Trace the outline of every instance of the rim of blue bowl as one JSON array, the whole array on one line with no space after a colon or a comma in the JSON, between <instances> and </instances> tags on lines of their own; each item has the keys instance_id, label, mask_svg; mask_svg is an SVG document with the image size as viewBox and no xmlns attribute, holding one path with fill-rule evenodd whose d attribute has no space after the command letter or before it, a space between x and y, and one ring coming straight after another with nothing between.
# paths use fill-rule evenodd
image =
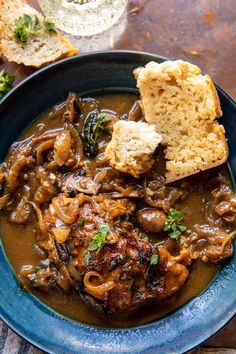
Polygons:
<instances>
[{"instance_id":1,"label":"rim of blue bowl","mask_svg":"<svg viewBox=\"0 0 236 354\"><path fill-rule=\"evenodd\" d=\"M58 340L61 338L51 337L40 338L33 332L27 332L20 322L15 322L10 314L10 317L0 301L0 317L12 330L38 348L49 353L79 353L90 354L127 353L131 354L146 353L165 353L169 352L174 353L183 353L189 351L215 334L236 314L236 289L230 288L232 276L236 277L236 258L235 251L233 258L228 262L204 291L169 315L159 320L139 326L125 329L104 329L93 327L70 320L51 309L30 293L26 293L20 289L19 285L10 263L0 240L0 258L6 267L7 273L11 278L11 280L18 289L18 293L32 304L48 318L55 320L59 324L67 324L67 329L73 326L76 331L83 330L87 336L85 339L89 342L79 341L74 348L67 341L59 345ZM75 61L85 57L97 57L104 55L116 54L118 55L143 56L150 60L171 60L167 58L152 53L128 50L106 50L79 54L73 57L63 59L38 70L20 82L0 100L0 105L6 102L11 95L34 78L44 72L61 65L66 62ZM213 317L210 328L209 327L209 317L204 313L199 317L202 303L207 300L208 304L211 305L215 294L223 287L225 295L231 295L231 301L222 303L210 313ZM222 97L236 109L236 105L232 98L216 85L218 91ZM178 319L182 324L187 318L188 326L184 328L179 328L182 332L172 326ZM160 345L154 337L165 334L165 341ZM95 348L91 335L98 336L98 340ZM127 346L124 340L128 341L132 335L132 343ZM202 320L201 324L199 329L198 324L198 320ZM107 344L103 347L99 347L102 343ZM162 333L158 332L162 325ZM198 309L199 311L195 313L193 309ZM192 336L185 339L188 334ZM145 337L147 333L149 333L149 337ZM145 345L145 339L149 342ZM110 341L112 338L114 342Z\"/></svg>"}]
</instances>

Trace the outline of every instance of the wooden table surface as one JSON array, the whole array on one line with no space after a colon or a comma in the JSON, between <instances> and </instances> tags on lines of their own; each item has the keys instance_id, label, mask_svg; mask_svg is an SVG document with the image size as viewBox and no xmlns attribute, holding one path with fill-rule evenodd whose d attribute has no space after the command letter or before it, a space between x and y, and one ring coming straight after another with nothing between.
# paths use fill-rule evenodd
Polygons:
<instances>
[{"instance_id":1,"label":"wooden table surface","mask_svg":"<svg viewBox=\"0 0 236 354\"><path fill-rule=\"evenodd\" d=\"M109 30L101 34L87 38L69 36L72 42L83 52L106 49L126 49L141 50L159 54L172 59L181 59L189 61L200 66L203 72L210 74L214 82L226 91L236 101L236 0L129 0L128 8L118 23ZM210 340L206 342L203 346L236 348L236 317L229 324ZM34 69L7 63L3 58L0 66L17 76L15 83L35 70ZM28 2L37 8L37 1L29 0Z\"/></svg>"}]
</instances>

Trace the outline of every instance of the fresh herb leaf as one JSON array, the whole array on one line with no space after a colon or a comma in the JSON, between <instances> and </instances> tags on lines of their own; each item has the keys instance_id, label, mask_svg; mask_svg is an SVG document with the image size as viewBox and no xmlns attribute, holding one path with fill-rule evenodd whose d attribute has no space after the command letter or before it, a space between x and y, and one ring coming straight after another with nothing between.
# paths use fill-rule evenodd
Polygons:
<instances>
[{"instance_id":1,"label":"fresh herb leaf","mask_svg":"<svg viewBox=\"0 0 236 354\"><path fill-rule=\"evenodd\" d=\"M128 252L126 252L125 255L125 257L127 260L132 259L132 255Z\"/></svg>"},{"instance_id":2,"label":"fresh herb leaf","mask_svg":"<svg viewBox=\"0 0 236 354\"><path fill-rule=\"evenodd\" d=\"M98 145L97 140L99 136L103 133L108 133L108 130L106 126L109 121L109 117L105 114L97 112L98 111L94 111L90 113L89 113L85 121L82 136L85 142L84 147L85 154L89 157L95 156L97 154L98 150Z\"/></svg>"},{"instance_id":3,"label":"fresh herb leaf","mask_svg":"<svg viewBox=\"0 0 236 354\"><path fill-rule=\"evenodd\" d=\"M77 222L78 226L83 227L84 225L84 221L85 223L84 219L79 219Z\"/></svg>"},{"instance_id":4,"label":"fresh herb leaf","mask_svg":"<svg viewBox=\"0 0 236 354\"><path fill-rule=\"evenodd\" d=\"M169 236L173 239L179 240L178 239L182 232L184 232L187 228L183 225L181 223L183 217L182 213L172 208L171 207L168 211L167 215L167 219L165 223L164 230L165 231L167 231Z\"/></svg>"},{"instance_id":5,"label":"fresh herb leaf","mask_svg":"<svg viewBox=\"0 0 236 354\"><path fill-rule=\"evenodd\" d=\"M99 241L97 238L95 240L91 242L88 248L89 251L93 251L98 249L101 247L98 245L102 244L101 245L104 243L105 245L105 242L102 241L100 237Z\"/></svg>"},{"instance_id":6,"label":"fresh herb leaf","mask_svg":"<svg viewBox=\"0 0 236 354\"><path fill-rule=\"evenodd\" d=\"M159 256L157 254L153 254L150 258L150 264L153 265L157 265L159 261Z\"/></svg>"},{"instance_id":7,"label":"fresh herb leaf","mask_svg":"<svg viewBox=\"0 0 236 354\"><path fill-rule=\"evenodd\" d=\"M105 244L106 242L106 238L109 232L109 225L107 224L102 224L99 228L98 232L96 233L92 236L93 240L89 245L88 247L88 251L97 251L97 255L99 253Z\"/></svg>"},{"instance_id":8,"label":"fresh herb leaf","mask_svg":"<svg viewBox=\"0 0 236 354\"><path fill-rule=\"evenodd\" d=\"M30 36L33 36L37 34L39 29L39 21L37 16L32 17L28 15L24 14L25 15L21 16L17 19L16 18L15 24L14 35L17 40L23 43L27 43Z\"/></svg>"},{"instance_id":9,"label":"fresh herb leaf","mask_svg":"<svg viewBox=\"0 0 236 354\"><path fill-rule=\"evenodd\" d=\"M97 140L98 136L105 131L107 135L107 130L106 126L109 120L109 118L106 114L100 113L98 113L96 119L96 123L93 128L93 132L95 137L95 140Z\"/></svg>"},{"instance_id":10,"label":"fresh herb leaf","mask_svg":"<svg viewBox=\"0 0 236 354\"><path fill-rule=\"evenodd\" d=\"M129 219L129 214L125 213L126 214L121 214L120 217L120 221L123 222L130 220Z\"/></svg>"},{"instance_id":11,"label":"fresh herb leaf","mask_svg":"<svg viewBox=\"0 0 236 354\"><path fill-rule=\"evenodd\" d=\"M109 225L107 224L102 224L99 229L99 232L103 234L106 234L107 235L109 231Z\"/></svg>"},{"instance_id":12,"label":"fresh herb leaf","mask_svg":"<svg viewBox=\"0 0 236 354\"><path fill-rule=\"evenodd\" d=\"M84 258L87 265L88 265L91 259L91 253L88 251L87 250L84 254Z\"/></svg>"},{"instance_id":13,"label":"fresh herb leaf","mask_svg":"<svg viewBox=\"0 0 236 354\"><path fill-rule=\"evenodd\" d=\"M176 230L171 232L170 231L169 236L173 239L179 240L178 239L181 234L181 231L180 230Z\"/></svg>"},{"instance_id":14,"label":"fresh herb leaf","mask_svg":"<svg viewBox=\"0 0 236 354\"><path fill-rule=\"evenodd\" d=\"M54 287L57 287L57 284L55 279L50 278L48 281L48 284Z\"/></svg>"},{"instance_id":15,"label":"fresh herb leaf","mask_svg":"<svg viewBox=\"0 0 236 354\"><path fill-rule=\"evenodd\" d=\"M1 98L12 88L12 84L14 80L14 76L9 75L2 70L1 72L0 70L0 98Z\"/></svg>"},{"instance_id":16,"label":"fresh herb leaf","mask_svg":"<svg viewBox=\"0 0 236 354\"><path fill-rule=\"evenodd\" d=\"M38 271L44 268L45 267L41 264L37 264L39 265L36 265L35 269L37 270L35 271Z\"/></svg>"},{"instance_id":17,"label":"fresh herb leaf","mask_svg":"<svg viewBox=\"0 0 236 354\"><path fill-rule=\"evenodd\" d=\"M51 22L46 21L44 24L44 28L45 32L47 32L51 34L55 34L57 33L55 28L55 24Z\"/></svg>"},{"instance_id":18,"label":"fresh herb leaf","mask_svg":"<svg viewBox=\"0 0 236 354\"><path fill-rule=\"evenodd\" d=\"M179 230L182 232L186 231L186 227L183 225L179 225Z\"/></svg>"}]
</instances>

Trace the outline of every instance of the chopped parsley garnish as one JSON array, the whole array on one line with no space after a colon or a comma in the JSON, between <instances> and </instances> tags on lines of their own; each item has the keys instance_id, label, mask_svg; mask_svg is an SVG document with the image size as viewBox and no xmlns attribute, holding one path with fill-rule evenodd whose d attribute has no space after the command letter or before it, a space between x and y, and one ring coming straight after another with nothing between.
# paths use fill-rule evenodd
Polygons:
<instances>
[{"instance_id":1,"label":"chopped parsley garnish","mask_svg":"<svg viewBox=\"0 0 236 354\"><path fill-rule=\"evenodd\" d=\"M153 254L150 258L150 264L153 265L157 265L159 261L159 256L157 254Z\"/></svg>"},{"instance_id":2,"label":"chopped parsley garnish","mask_svg":"<svg viewBox=\"0 0 236 354\"><path fill-rule=\"evenodd\" d=\"M35 271L38 271L44 268L45 267L41 264L37 264L39 265L36 265L35 269L37 270Z\"/></svg>"},{"instance_id":3,"label":"chopped parsley garnish","mask_svg":"<svg viewBox=\"0 0 236 354\"><path fill-rule=\"evenodd\" d=\"M171 207L168 211L167 215L167 219L165 223L164 230L165 231L167 231L169 236L173 239L179 240L178 239L182 232L183 232L187 229L186 226L182 225L181 222L183 218L183 217L182 213L172 208Z\"/></svg>"},{"instance_id":4,"label":"chopped parsley garnish","mask_svg":"<svg viewBox=\"0 0 236 354\"><path fill-rule=\"evenodd\" d=\"M85 154L89 157L95 156L97 154L98 150L98 145L97 140L99 136L103 133L107 134L109 131L106 126L110 119L109 118L106 114L101 113L94 111L90 113L89 113L85 121L82 134L85 143L84 146Z\"/></svg>"},{"instance_id":5,"label":"chopped parsley garnish","mask_svg":"<svg viewBox=\"0 0 236 354\"><path fill-rule=\"evenodd\" d=\"M77 226L83 227L84 225L84 221L85 223L84 219L79 219L77 223L79 225Z\"/></svg>"},{"instance_id":6,"label":"chopped parsley garnish","mask_svg":"<svg viewBox=\"0 0 236 354\"><path fill-rule=\"evenodd\" d=\"M45 32L47 32L51 34L55 34L57 33L55 28L55 24L51 22L46 21L44 24L44 28Z\"/></svg>"},{"instance_id":7,"label":"chopped parsley garnish","mask_svg":"<svg viewBox=\"0 0 236 354\"><path fill-rule=\"evenodd\" d=\"M57 284L55 279L49 279L48 282L49 285L53 287L57 288Z\"/></svg>"},{"instance_id":8,"label":"chopped parsley garnish","mask_svg":"<svg viewBox=\"0 0 236 354\"><path fill-rule=\"evenodd\" d=\"M107 123L109 122L109 118L106 114L100 113L98 113L96 118L96 122L93 128L93 131L95 138L96 141L97 139L100 134L105 132L106 134L110 131L106 128Z\"/></svg>"},{"instance_id":9,"label":"chopped parsley garnish","mask_svg":"<svg viewBox=\"0 0 236 354\"><path fill-rule=\"evenodd\" d=\"M107 224L102 224L99 228L99 230L92 236L93 240L89 245L88 247L88 251L94 251L96 250L98 254L104 246L107 240L106 239L109 232L109 225Z\"/></svg>"},{"instance_id":10,"label":"chopped parsley garnish","mask_svg":"<svg viewBox=\"0 0 236 354\"><path fill-rule=\"evenodd\" d=\"M1 70L0 73L0 98L1 98L12 88L12 84L14 80L14 76L9 75L3 70Z\"/></svg>"},{"instance_id":11,"label":"chopped parsley garnish","mask_svg":"<svg viewBox=\"0 0 236 354\"><path fill-rule=\"evenodd\" d=\"M130 220L129 219L129 214L125 213L127 214L121 214L120 217L120 221L123 222Z\"/></svg>"},{"instance_id":12,"label":"chopped parsley garnish","mask_svg":"<svg viewBox=\"0 0 236 354\"><path fill-rule=\"evenodd\" d=\"M15 24L14 35L17 40L23 43L27 43L30 36L33 36L37 34L39 29L39 20L37 16L32 17L28 15L24 14L24 15L19 17L15 22Z\"/></svg>"},{"instance_id":13,"label":"chopped parsley garnish","mask_svg":"<svg viewBox=\"0 0 236 354\"><path fill-rule=\"evenodd\" d=\"M132 255L128 252L126 252L125 255L125 257L127 260L132 259Z\"/></svg>"},{"instance_id":14,"label":"chopped parsley garnish","mask_svg":"<svg viewBox=\"0 0 236 354\"><path fill-rule=\"evenodd\" d=\"M91 253L88 251L87 250L84 254L84 258L87 265L88 265L91 259Z\"/></svg>"}]
</instances>

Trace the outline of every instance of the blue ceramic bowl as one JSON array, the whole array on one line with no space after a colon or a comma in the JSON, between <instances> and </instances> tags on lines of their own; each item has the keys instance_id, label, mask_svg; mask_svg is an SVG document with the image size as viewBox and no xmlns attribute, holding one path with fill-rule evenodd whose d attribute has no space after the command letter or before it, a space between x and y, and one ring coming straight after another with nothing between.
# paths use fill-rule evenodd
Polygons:
<instances>
[{"instance_id":1,"label":"blue ceramic bowl","mask_svg":"<svg viewBox=\"0 0 236 354\"><path fill-rule=\"evenodd\" d=\"M13 330L36 346L50 353L81 353L86 354L131 353L182 353L198 345L214 334L232 318L236 311L236 255L227 263L207 289L200 295L187 303L172 314L160 320L138 327L120 330L113 330L99 329L74 322L58 314L43 304L35 297L21 290L1 245L0 250L0 316ZM65 99L69 91L75 91L81 93L107 89L131 91L135 89L135 83L132 73L133 69L152 60L159 62L166 60L155 55L140 52L122 51L110 51L81 55L60 61L38 71L22 82L9 93L0 103L0 159L2 160L11 144L31 121L41 113ZM236 110L236 105L219 87L218 90L224 115L221 121L226 129L230 152L229 163L233 177L236 181L236 128L235 124Z\"/></svg>"}]
</instances>

